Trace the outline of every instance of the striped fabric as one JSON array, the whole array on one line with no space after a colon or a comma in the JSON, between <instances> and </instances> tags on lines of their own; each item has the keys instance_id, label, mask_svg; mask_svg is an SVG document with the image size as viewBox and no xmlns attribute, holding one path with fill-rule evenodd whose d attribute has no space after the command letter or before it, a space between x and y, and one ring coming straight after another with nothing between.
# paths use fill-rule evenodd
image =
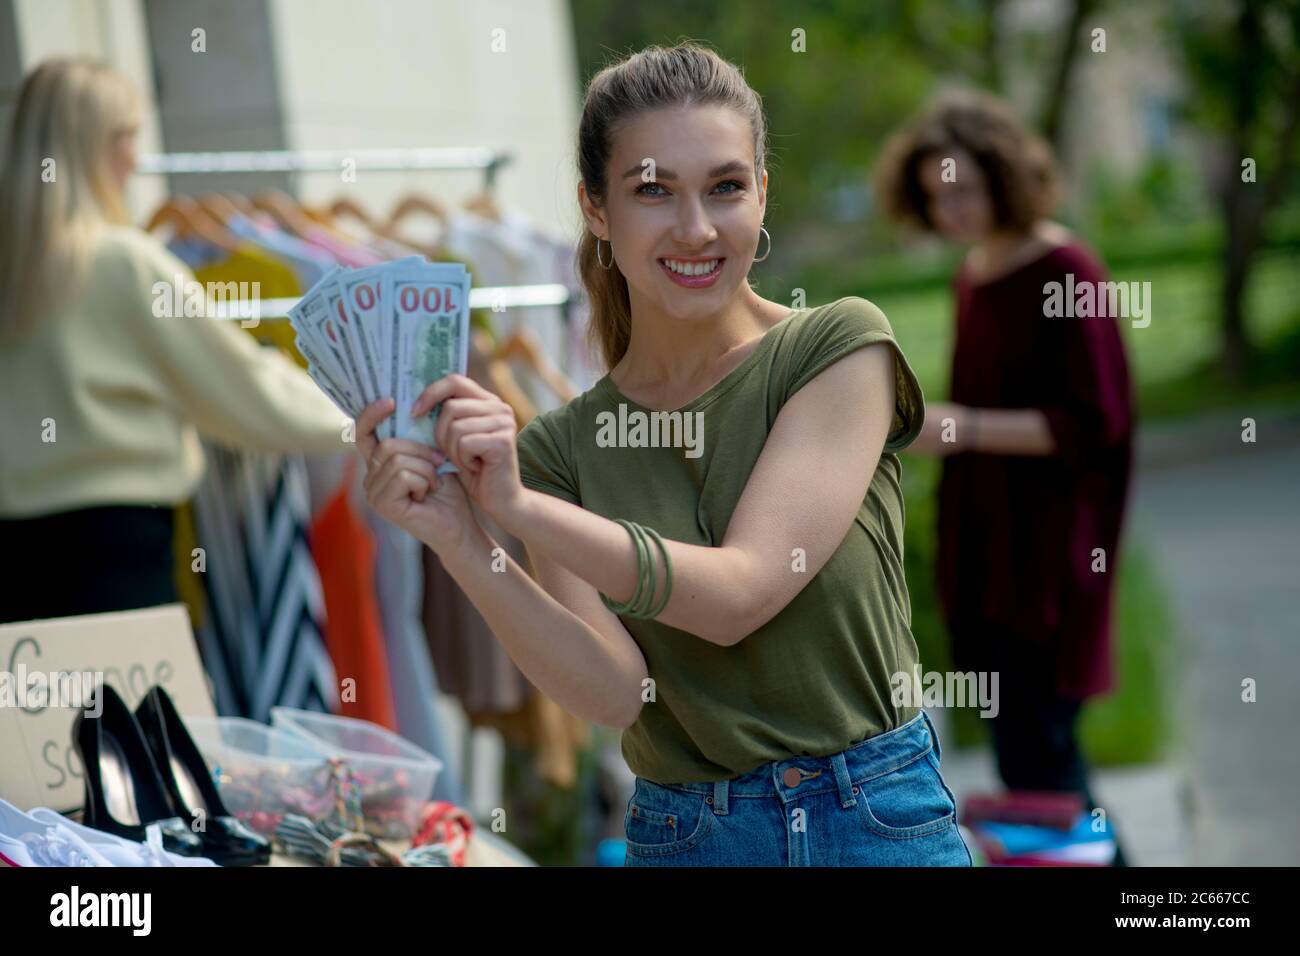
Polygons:
<instances>
[{"instance_id":1,"label":"striped fabric","mask_svg":"<svg viewBox=\"0 0 1300 956\"><path fill-rule=\"evenodd\" d=\"M243 455L205 442L208 468L193 502L199 546L205 548L207 569L204 580L209 612L197 634L202 658L212 682L218 713L269 722L271 707L279 705L319 711L333 711L339 695L336 677L321 634L326 614L320 581L306 538L310 507L305 461L301 456Z\"/></svg>"}]
</instances>

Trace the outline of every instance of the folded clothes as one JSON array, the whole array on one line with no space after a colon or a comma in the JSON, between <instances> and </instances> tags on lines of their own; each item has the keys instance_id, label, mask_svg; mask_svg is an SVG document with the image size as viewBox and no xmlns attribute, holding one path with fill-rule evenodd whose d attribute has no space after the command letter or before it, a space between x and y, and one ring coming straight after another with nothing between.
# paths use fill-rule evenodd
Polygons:
<instances>
[{"instance_id":1,"label":"folded clothes","mask_svg":"<svg viewBox=\"0 0 1300 956\"><path fill-rule=\"evenodd\" d=\"M1114 844L1113 834L1104 822L1099 830L1094 830L1092 816L1086 812L1077 817L1073 826L1067 831L1046 827L991 821L969 822L970 828L986 849L991 858L1038 853L1062 849L1079 844L1106 843Z\"/></svg>"},{"instance_id":2,"label":"folded clothes","mask_svg":"<svg viewBox=\"0 0 1300 956\"><path fill-rule=\"evenodd\" d=\"M1081 795L1069 792L1014 790L996 794L977 794L967 797L963 804L961 817L964 822L993 821L1034 825L1068 831L1085 809Z\"/></svg>"},{"instance_id":3,"label":"folded clothes","mask_svg":"<svg viewBox=\"0 0 1300 956\"><path fill-rule=\"evenodd\" d=\"M217 866L212 860L204 858L186 858L163 850L161 833L156 826L146 827L148 842L138 843L76 823L48 808L38 808L26 814L0 798L0 863L11 866L30 867L90 866L94 867Z\"/></svg>"},{"instance_id":4,"label":"folded clothes","mask_svg":"<svg viewBox=\"0 0 1300 956\"><path fill-rule=\"evenodd\" d=\"M1035 853L1003 857L997 860L995 865L1010 866L1109 866L1113 864L1117 846L1112 839L1098 842L1080 843L1054 850L1046 850Z\"/></svg>"}]
</instances>

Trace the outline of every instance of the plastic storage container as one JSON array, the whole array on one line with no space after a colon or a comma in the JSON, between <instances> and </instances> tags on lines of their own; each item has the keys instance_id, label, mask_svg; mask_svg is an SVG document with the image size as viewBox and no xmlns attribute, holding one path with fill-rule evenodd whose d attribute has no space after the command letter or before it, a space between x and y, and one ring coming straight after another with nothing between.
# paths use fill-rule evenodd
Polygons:
<instances>
[{"instance_id":1,"label":"plastic storage container","mask_svg":"<svg viewBox=\"0 0 1300 956\"><path fill-rule=\"evenodd\" d=\"M314 818L328 811L331 798L329 753L304 737L242 718L188 716L184 721L214 775L223 801L233 815L261 833L272 834L285 813L297 813Z\"/></svg>"},{"instance_id":2,"label":"plastic storage container","mask_svg":"<svg viewBox=\"0 0 1300 956\"><path fill-rule=\"evenodd\" d=\"M272 707L272 727L300 735L326 754L342 758L356 774L360 785L362 809L368 832L383 838L410 840L419 828L423 806L431 799L434 784L443 764L431 754L384 728L365 720L281 707Z\"/></svg>"}]
</instances>

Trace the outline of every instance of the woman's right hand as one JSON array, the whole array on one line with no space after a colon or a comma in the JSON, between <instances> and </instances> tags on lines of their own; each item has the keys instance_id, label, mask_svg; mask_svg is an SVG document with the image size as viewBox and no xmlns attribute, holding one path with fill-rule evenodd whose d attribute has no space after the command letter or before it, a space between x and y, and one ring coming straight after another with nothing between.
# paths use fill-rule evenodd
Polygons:
<instances>
[{"instance_id":1,"label":"woman's right hand","mask_svg":"<svg viewBox=\"0 0 1300 956\"><path fill-rule=\"evenodd\" d=\"M439 554L458 547L467 541L476 521L461 483L452 476L436 475L435 450L420 442L391 438L379 440L375 433L378 425L394 412L394 400L386 397L367 406L356 420L356 447L366 466L364 486L369 504L380 516L405 530Z\"/></svg>"}]
</instances>

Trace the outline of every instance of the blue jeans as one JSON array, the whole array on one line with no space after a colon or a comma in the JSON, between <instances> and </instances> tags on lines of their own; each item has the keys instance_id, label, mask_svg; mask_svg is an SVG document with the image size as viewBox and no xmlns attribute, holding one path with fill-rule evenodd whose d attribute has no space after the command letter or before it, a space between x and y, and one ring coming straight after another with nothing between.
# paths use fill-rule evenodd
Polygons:
<instances>
[{"instance_id":1,"label":"blue jeans","mask_svg":"<svg viewBox=\"0 0 1300 956\"><path fill-rule=\"evenodd\" d=\"M796 757L772 762L730 780L694 784L662 785L637 777L625 818L626 866L971 866L973 860L957 828L955 799L940 775L940 746L930 718L923 712L906 724L827 757Z\"/></svg>"}]
</instances>

